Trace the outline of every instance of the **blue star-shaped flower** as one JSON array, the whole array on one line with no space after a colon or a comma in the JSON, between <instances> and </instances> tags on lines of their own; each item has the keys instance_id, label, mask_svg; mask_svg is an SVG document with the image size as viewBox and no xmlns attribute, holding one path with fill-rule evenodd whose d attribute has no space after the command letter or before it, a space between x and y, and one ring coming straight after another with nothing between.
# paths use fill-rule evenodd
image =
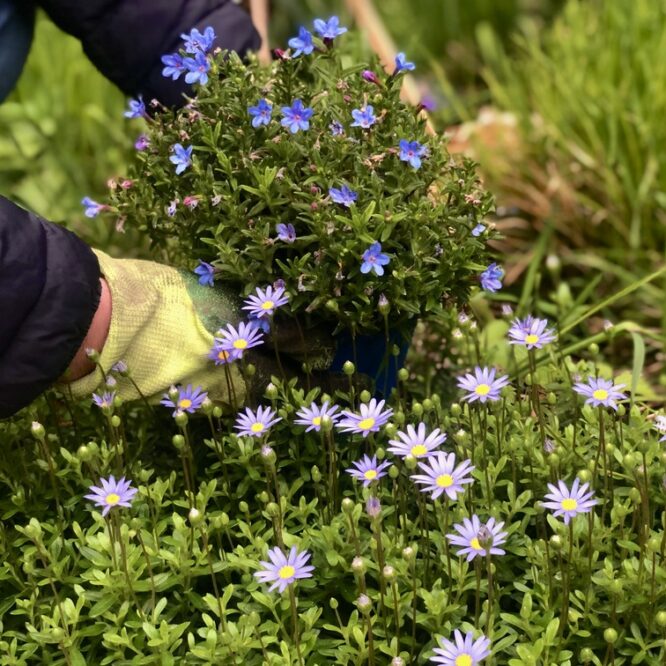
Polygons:
<instances>
[{"instance_id":1,"label":"blue star-shaped flower","mask_svg":"<svg viewBox=\"0 0 666 666\"><path fill-rule=\"evenodd\" d=\"M360 127L366 129L372 126L377 120L374 114L374 109L372 105L367 105L361 109L356 109L352 110L352 116L354 120L350 125Z\"/></svg>"},{"instance_id":2,"label":"blue star-shaped flower","mask_svg":"<svg viewBox=\"0 0 666 666\"><path fill-rule=\"evenodd\" d=\"M375 242L363 253L362 258L363 262L361 266L361 273L366 274L372 271L378 276L382 276L384 273L384 266L390 262L390 258L385 254L381 252L382 248L380 242Z\"/></svg>"},{"instance_id":3,"label":"blue star-shaped flower","mask_svg":"<svg viewBox=\"0 0 666 666\"><path fill-rule=\"evenodd\" d=\"M427 147L422 145L417 141L410 141L403 139L399 143L399 156L400 160L407 162L416 170L420 168L422 162L421 158L427 155Z\"/></svg>"},{"instance_id":4,"label":"blue star-shaped flower","mask_svg":"<svg viewBox=\"0 0 666 666\"><path fill-rule=\"evenodd\" d=\"M97 216L100 212L106 208L106 206L97 202L93 200L89 197L84 197L81 202L85 209L84 213L86 217L93 218Z\"/></svg>"},{"instance_id":5,"label":"blue star-shaped flower","mask_svg":"<svg viewBox=\"0 0 666 666\"><path fill-rule=\"evenodd\" d=\"M501 280L504 275L503 269L493 262L489 265L485 271L481 273L480 279L482 288L487 291L491 292L495 292L502 288Z\"/></svg>"},{"instance_id":6,"label":"blue star-shaped flower","mask_svg":"<svg viewBox=\"0 0 666 666\"><path fill-rule=\"evenodd\" d=\"M305 130L309 129L309 120L313 114L313 109L304 107L302 100L297 99L293 102L291 107L282 107L281 111L284 117L281 121L281 125L288 128L293 135L300 130Z\"/></svg>"},{"instance_id":7,"label":"blue star-shaped flower","mask_svg":"<svg viewBox=\"0 0 666 666\"><path fill-rule=\"evenodd\" d=\"M263 98L258 101L257 105L248 107L248 111L252 119L252 125L255 129L263 125L268 125L271 120L272 114L272 103Z\"/></svg>"},{"instance_id":8,"label":"blue star-shaped flower","mask_svg":"<svg viewBox=\"0 0 666 666\"><path fill-rule=\"evenodd\" d=\"M199 260L199 265L195 268L193 272L199 276L199 284L203 286L214 286L214 278L215 268L210 264L202 260Z\"/></svg>"},{"instance_id":9,"label":"blue star-shaped flower","mask_svg":"<svg viewBox=\"0 0 666 666\"><path fill-rule=\"evenodd\" d=\"M333 16L326 21L319 19L314 19L314 28L321 38L327 40L332 40L348 31L347 28L339 26L339 19L337 16Z\"/></svg>"},{"instance_id":10,"label":"blue star-shaped flower","mask_svg":"<svg viewBox=\"0 0 666 666\"><path fill-rule=\"evenodd\" d=\"M305 27L301 26L299 29L299 35L288 40L288 44L290 48L294 49L294 51L291 55L295 58L302 54L307 55L311 54L315 48L312 35Z\"/></svg>"},{"instance_id":11,"label":"blue star-shaped flower","mask_svg":"<svg viewBox=\"0 0 666 666\"><path fill-rule=\"evenodd\" d=\"M183 147L179 142L173 146L173 154L169 159L176 167L175 173L179 175L191 165L191 157L193 149L193 146Z\"/></svg>"},{"instance_id":12,"label":"blue star-shaped flower","mask_svg":"<svg viewBox=\"0 0 666 666\"><path fill-rule=\"evenodd\" d=\"M189 84L198 83L204 86L208 81L208 72L210 69L210 63L206 55L202 52L197 52L193 58L184 58L183 63L188 72L185 77L185 81Z\"/></svg>"},{"instance_id":13,"label":"blue star-shaped flower","mask_svg":"<svg viewBox=\"0 0 666 666\"><path fill-rule=\"evenodd\" d=\"M129 102L128 110L124 112L124 117L132 119L142 117L146 115L146 108L141 95L139 95L138 99L130 99Z\"/></svg>"},{"instance_id":14,"label":"blue star-shaped flower","mask_svg":"<svg viewBox=\"0 0 666 666\"><path fill-rule=\"evenodd\" d=\"M344 184L341 188L329 188L329 194L333 202L349 207L356 201L358 194L350 189L348 185Z\"/></svg>"},{"instance_id":15,"label":"blue star-shaped flower","mask_svg":"<svg viewBox=\"0 0 666 666\"><path fill-rule=\"evenodd\" d=\"M185 33L181 34L181 38L185 41L184 47L186 52L191 54L206 53L212 48L216 35L213 28L209 26L201 34L197 28L192 29L189 34Z\"/></svg>"},{"instance_id":16,"label":"blue star-shaped flower","mask_svg":"<svg viewBox=\"0 0 666 666\"><path fill-rule=\"evenodd\" d=\"M185 70L185 67L183 63L183 57L178 54L169 54L161 57L161 61L165 66L162 71L162 75L167 78L171 78L176 81Z\"/></svg>"},{"instance_id":17,"label":"blue star-shaped flower","mask_svg":"<svg viewBox=\"0 0 666 666\"><path fill-rule=\"evenodd\" d=\"M405 53L401 52L396 55L395 60L395 66L394 75L395 75L402 71L413 71L415 68L415 64L412 62L406 60Z\"/></svg>"}]
</instances>

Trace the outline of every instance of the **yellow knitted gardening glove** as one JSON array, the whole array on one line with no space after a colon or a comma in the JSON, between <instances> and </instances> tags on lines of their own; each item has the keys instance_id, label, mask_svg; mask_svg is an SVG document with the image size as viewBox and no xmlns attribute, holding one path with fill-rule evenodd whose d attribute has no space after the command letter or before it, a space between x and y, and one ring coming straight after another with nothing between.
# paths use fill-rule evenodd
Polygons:
<instances>
[{"instance_id":1,"label":"yellow knitted gardening glove","mask_svg":"<svg viewBox=\"0 0 666 666\"><path fill-rule=\"evenodd\" d=\"M122 360L127 364L133 380L143 395L152 403L158 402L172 385L203 386L213 401L227 406L232 405L226 371L207 359L214 342L214 332L230 323L236 324L242 317L237 303L221 289L199 285L196 276L156 262L130 259L115 259L101 251L95 250L102 272L111 292L112 315L107 339L97 363L108 374L114 364ZM99 369L69 385L75 398L88 397L104 383ZM247 393L246 385L237 366L233 364L227 367L237 403L245 402ZM123 400L133 400L141 397L133 384L126 377L119 377L116 392Z\"/></svg>"}]
</instances>

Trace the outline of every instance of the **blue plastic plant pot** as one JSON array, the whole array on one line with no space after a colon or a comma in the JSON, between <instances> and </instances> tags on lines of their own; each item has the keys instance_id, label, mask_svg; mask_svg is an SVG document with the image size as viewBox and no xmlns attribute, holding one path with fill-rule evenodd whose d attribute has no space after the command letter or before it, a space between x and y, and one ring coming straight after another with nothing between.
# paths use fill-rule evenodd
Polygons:
<instances>
[{"instance_id":1,"label":"blue plastic plant pot","mask_svg":"<svg viewBox=\"0 0 666 666\"><path fill-rule=\"evenodd\" d=\"M403 366L410 343L398 330L390 330L388 338L383 334L356 336L355 342L350 332L345 332L338 337L336 354L330 369L334 372L342 372L344 363L351 360L355 365L357 372L367 375L373 380L375 398L387 398L397 383L397 372ZM393 355L390 350L396 344L400 350L399 355Z\"/></svg>"}]
</instances>

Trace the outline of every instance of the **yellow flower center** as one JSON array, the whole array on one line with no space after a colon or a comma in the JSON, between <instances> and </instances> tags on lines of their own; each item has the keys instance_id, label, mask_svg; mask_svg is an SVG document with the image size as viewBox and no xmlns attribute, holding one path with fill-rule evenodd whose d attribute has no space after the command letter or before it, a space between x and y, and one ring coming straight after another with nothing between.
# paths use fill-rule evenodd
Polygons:
<instances>
[{"instance_id":1,"label":"yellow flower center","mask_svg":"<svg viewBox=\"0 0 666 666\"><path fill-rule=\"evenodd\" d=\"M477 537L475 537L471 539L470 543L470 547L471 547L476 550L479 551L483 550Z\"/></svg>"},{"instance_id":2,"label":"yellow flower center","mask_svg":"<svg viewBox=\"0 0 666 666\"><path fill-rule=\"evenodd\" d=\"M377 476L377 471L373 469L371 469L364 472L364 476L366 480L373 480L378 477Z\"/></svg>"},{"instance_id":3,"label":"yellow flower center","mask_svg":"<svg viewBox=\"0 0 666 666\"><path fill-rule=\"evenodd\" d=\"M321 424L322 417L320 416L314 416L312 420L312 424L315 426L320 426Z\"/></svg>"},{"instance_id":4,"label":"yellow flower center","mask_svg":"<svg viewBox=\"0 0 666 666\"><path fill-rule=\"evenodd\" d=\"M245 339L239 338L233 342L233 347L240 350L246 349L248 345L248 341Z\"/></svg>"},{"instance_id":5,"label":"yellow flower center","mask_svg":"<svg viewBox=\"0 0 666 666\"><path fill-rule=\"evenodd\" d=\"M534 334L528 334L525 338L525 342L528 344L536 344L539 340L539 336L538 336Z\"/></svg>"},{"instance_id":6,"label":"yellow flower center","mask_svg":"<svg viewBox=\"0 0 666 666\"><path fill-rule=\"evenodd\" d=\"M490 386L487 384L483 383L478 385L475 389L475 393L480 396L484 396L489 394L490 390Z\"/></svg>"},{"instance_id":7,"label":"yellow flower center","mask_svg":"<svg viewBox=\"0 0 666 666\"><path fill-rule=\"evenodd\" d=\"M218 353L218 359L223 360L227 360L230 356L229 352L225 350L220 350Z\"/></svg>"},{"instance_id":8,"label":"yellow flower center","mask_svg":"<svg viewBox=\"0 0 666 666\"><path fill-rule=\"evenodd\" d=\"M280 568L278 574L281 579L288 579L293 577L295 573L295 568L289 565L285 565Z\"/></svg>"},{"instance_id":9,"label":"yellow flower center","mask_svg":"<svg viewBox=\"0 0 666 666\"><path fill-rule=\"evenodd\" d=\"M364 430L368 430L373 427L375 423L375 419L371 417L369 417L359 421L358 425L359 429Z\"/></svg>"},{"instance_id":10,"label":"yellow flower center","mask_svg":"<svg viewBox=\"0 0 666 666\"><path fill-rule=\"evenodd\" d=\"M120 496L116 493L110 493L105 497L106 504L111 505L116 505L120 500Z\"/></svg>"},{"instance_id":11,"label":"yellow flower center","mask_svg":"<svg viewBox=\"0 0 666 666\"><path fill-rule=\"evenodd\" d=\"M261 308L264 310L269 310L274 309L275 305L274 301L271 300L267 300L262 303Z\"/></svg>"},{"instance_id":12,"label":"yellow flower center","mask_svg":"<svg viewBox=\"0 0 666 666\"><path fill-rule=\"evenodd\" d=\"M252 424L250 428L251 432L257 433L262 432L264 428L264 424L260 422L255 422L257 423Z\"/></svg>"},{"instance_id":13,"label":"yellow flower center","mask_svg":"<svg viewBox=\"0 0 666 666\"><path fill-rule=\"evenodd\" d=\"M182 409L186 409L192 406L192 400L191 400L187 398L182 398L178 403L178 407Z\"/></svg>"},{"instance_id":14,"label":"yellow flower center","mask_svg":"<svg viewBox=\"0 0 666 666\"><path fill-rule=\"evenodd\" d=\"M577 509L578 504L576 500L571 498L567 498L567 499L562 500L561 504L562 508L566 511L572 511Z\"/></svg>"},{"instance_id":15,"label":"yellow flower center","mask_svg":"<svg viewBox=\"0 0 666 666\"><path fill-rule=\"evenodd\" d=\"M450 487L453 483L453 477L448 474L441 474L436 479L436 485L442 488L446 488Z\"/></svg>"},{"instance_id":16,"label":"yellow flower center","mask_svg":"<svg viewBox=\"0 0 666 666\"><path fill-rule=\"evenodd\" d=\"M607 399L609 395L607 390L603 389L596 389L593 393L593 398L597 400L602 401Z\"/></svg>"},{"instance_id":17,"label":"yellow flower center","mask_svg":"<svg viewBox=\"0 0 666 666\"><path fill-rule=\"evenodd\" d=\"M462 654L457 656L455 662L455 666L473 666L473 661L470 655L466 654Z\"/></svg>"},{"instance_id":18,"label":"yellow flower center","mask_svg":"<svg viewBox=\"0 0 666 666\"><path fill-rule=\"evenodd\" d=\"M414 457L418 457L427 454L427 449L423 444L420 444L413 446L410 452Z\"/></svg>"}]
</instances>

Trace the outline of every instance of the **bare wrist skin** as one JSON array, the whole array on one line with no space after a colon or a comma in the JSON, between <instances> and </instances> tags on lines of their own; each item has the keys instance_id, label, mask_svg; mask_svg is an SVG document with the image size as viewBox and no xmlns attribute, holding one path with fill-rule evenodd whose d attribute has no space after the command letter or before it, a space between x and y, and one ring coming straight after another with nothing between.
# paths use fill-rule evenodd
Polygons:
<instances>
[{"instance_id":1,"label":"bare wrist skin","mask_svg":"<svg viewBox=\"0 0 666 666\"><path fill-rule=\"evenodd\" d=\"M100 354L104 346L108 335L111 318L112 309L111 294L107 282L100 277L101 289L101 295L99 304L87 334L70 365L59 381L67 383L72 382L94 371L95 365L89 358L86 352L87 349L93 349Z\"/></svg>"}]
</instances>

